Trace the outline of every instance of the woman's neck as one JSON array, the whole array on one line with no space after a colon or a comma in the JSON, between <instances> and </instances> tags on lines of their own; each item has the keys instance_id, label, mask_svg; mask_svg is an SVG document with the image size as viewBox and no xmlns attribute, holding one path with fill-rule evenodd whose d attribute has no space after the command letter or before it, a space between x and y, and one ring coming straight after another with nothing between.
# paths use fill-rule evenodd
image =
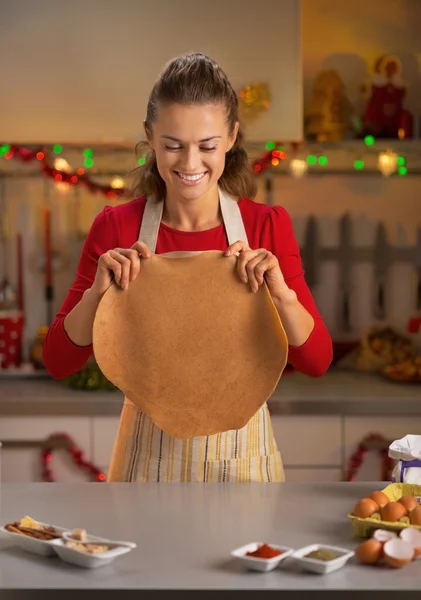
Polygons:
<instances>
[{"instance_id":1,"label":"woman's neck","mask_svg":"<svg viewBox=\"0 0 421 600\"><path fill-rule=\"evenodd\" d=\"M187 200L179 196L175 196L168 193L165 200L162 221L166 225L182 231L200 231L210 229L216 227L222 223L222 218L219 205L218 187L215 187L199 198L195 200Z\"/></svg>"}]
</instances>

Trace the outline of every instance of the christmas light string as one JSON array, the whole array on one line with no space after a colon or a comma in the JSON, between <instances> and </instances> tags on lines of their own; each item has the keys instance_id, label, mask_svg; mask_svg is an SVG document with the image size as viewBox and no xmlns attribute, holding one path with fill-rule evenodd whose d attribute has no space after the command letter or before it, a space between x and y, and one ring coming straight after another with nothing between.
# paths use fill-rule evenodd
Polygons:
<instances>
[{"instance_id":1,"label":"christmas light string","mask_svg":"<svg viewBox=\"0 0 421 600\"><path fill-rule=\"evenodd\" d=\"M106 482L106 476L103 472L90 462L85 459L82 451L75 443L73 439L66 433L56 433L49 436L41 452L41 470L42 480L45 482L55 482L53 471L51 467L53 456L53 451L52 447L54 440L64 440L67 444L65 449L71 456L74 463L79 469L87 472L95 481L102 482Z\"/></svg>"}]
</instances>

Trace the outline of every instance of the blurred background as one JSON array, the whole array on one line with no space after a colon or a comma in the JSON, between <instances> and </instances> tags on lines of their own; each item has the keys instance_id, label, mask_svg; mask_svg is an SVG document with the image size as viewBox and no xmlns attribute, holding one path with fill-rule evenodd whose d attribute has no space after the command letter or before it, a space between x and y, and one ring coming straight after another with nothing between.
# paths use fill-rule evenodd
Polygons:
<instances>
[{"instance_id":1,"label":"blurred background","mask_svg":"<svg viewBox=\"0 0 421 600\"><path fill-rule=\"evenodd\" d=\"M104 480L123 400L91 362L83 371L62 382L53 381L42 366L42 341L73 280L83 244L93 219L104 206L129 201L131 172L145 160L134 149L141 137L148 94L163 65L176 55L191 51L203 51L221 64L238 92L250 160L259 183L258 202L284 206L292 217L309 285L334 340L334 363L325 377L314 380L288 369L269 403L288 481L386 480L392 466L386 455L390 441L421 430L421 35L421 2L414 0L356 0L352 3L329 0L153 0L36 0L0 0L0 76L3 90L0 99L0 431L3 481Z\"/></svg>"}]
</instances>

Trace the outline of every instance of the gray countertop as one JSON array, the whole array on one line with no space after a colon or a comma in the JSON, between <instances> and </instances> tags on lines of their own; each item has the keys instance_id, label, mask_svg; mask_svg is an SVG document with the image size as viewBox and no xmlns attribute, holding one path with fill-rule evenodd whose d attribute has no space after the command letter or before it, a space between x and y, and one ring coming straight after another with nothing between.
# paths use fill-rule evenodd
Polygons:
<instances>
[{"instance_id":1,"label":"gray countertop","mask_svg":"<svg viewBox=\"0 0 421 600\"><path fill-rule=\"evenodd\" d=\"M1 522L15 521L27 514L38 520L69 528L78 527L86 528L90 533L114 539L130 540L137 543L137 548L108 566L92 571L70 566L56 558L35 556L11 545L11 541L2 539L0 549L0 595L4 599L3 590L60 589L144 590L161 589L231 590L338 591L348 589L356 591L371 590L397 591L414 590L419 594L421 587L420 561L414 562L399 571L380 565L368 568L352 558L343 569L327 575L318 575L302 572L287 558L282 568L266 574L248 572L230 557L231 550L250 542L257 541L289 546L295 549L314 543L330 544L353 550L360 540L356 539L346 516L358 498L384 486L378 483L291 484L102 484L98 483L62 484L3 484L1 490Z\"/></svg>"},{"instance_id":2,"label":"gray countertop","mask_svg":"<svg viewBox=\"0 0 421 600\"><path fill-rule=\"evenodd\" d=\"M285 374L269 402L271 414L310 415L324 414L329 415L421 415L421 384L400 384L388 382L379 376L332 369L324 377L315 379L298 373ZM70 415L93 416L100 415L119 416L122 404L122 396L120 392L80 391L67 388L62 383L47 379L0 379L0 416L11 415L31 416L40 415Z\"/></svg>"}]
</instances>

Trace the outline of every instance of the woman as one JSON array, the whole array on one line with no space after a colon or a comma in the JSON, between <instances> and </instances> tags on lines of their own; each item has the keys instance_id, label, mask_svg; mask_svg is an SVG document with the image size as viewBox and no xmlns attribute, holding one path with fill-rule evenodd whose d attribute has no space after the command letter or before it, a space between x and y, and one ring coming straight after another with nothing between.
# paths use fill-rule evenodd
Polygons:
<instances>
[{"instance_id":1,"label":"woman","mask_svg":"<svg viewBox=\"0 0 421 600\"><path fill-rule=\"evenodd\" d=\"M235 92L221 68L203 54L189 54L175 59L168 64L153 88L148 102L145 129L150 151L145 165L140 171L136 200L112 208L107 206L95 219L84 246L75 280L45 340L44 351L45 365L54 378L62 378L81 369L92 353L92 333L94 316L101 298L113 282L125 291L138 274L141 260L146 260L155 252L223 250L227 256L238 252L238 275L255 293L265 280L283 324L289 342L289 360L297 370L314 377L323 376L332 359L331 339L305 282L299 251L289 216L284 209L255 203L256 183L243 146L243 136L238 124L238 100ZM274 439L267 404L263 406L243 429L187 440L174 439L161 430L129 400L125 399L108 477L108 481L284 481L281 457ZM228 241L219 203L218 187L237 200L242 230L245 238ZM148 196L164 201L162 217L154 232L141 230ZM156 248L149 248L142 239L154 239L155 232Z\"/></svg>"}]
</instances>

